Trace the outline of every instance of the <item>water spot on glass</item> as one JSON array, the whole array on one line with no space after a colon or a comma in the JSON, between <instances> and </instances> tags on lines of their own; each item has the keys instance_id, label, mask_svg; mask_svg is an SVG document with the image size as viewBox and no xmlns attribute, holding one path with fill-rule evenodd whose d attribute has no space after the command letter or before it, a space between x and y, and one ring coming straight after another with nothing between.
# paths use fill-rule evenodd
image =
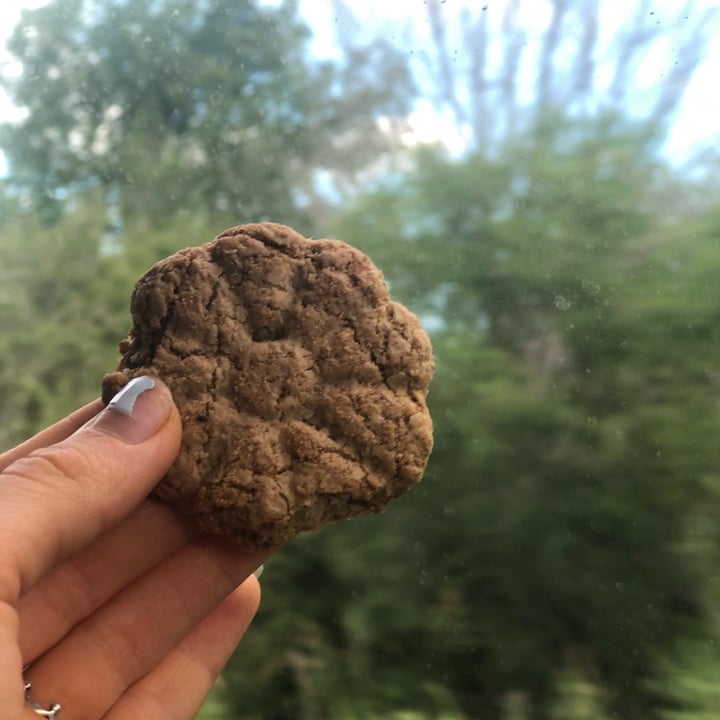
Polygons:
<instances>
[{"instance_id":1,"label":"water spot on glass","mask_svg":"<svg viewBox=\"0 0 720 720\"><path fill-rule=\"evenodd\" d=\"M555 295L554 299L554 303L557 308L562 311L565 311L569 310L572 304L569 300L564 297L560 295Z\"/></svg>"},{"instance_id":2,"label":"water spot on glass","mask_svg":"<svg viewBox=\"0 0 720 720\"><path fill-rule=\"evenodd\" d=\"M590 280L586 279L582 279L581 284L584 290L586 290L589 294L594 295L598 295L601 289L599 284Z\"/></svg>"},{"instance_id":3,"label":"water spot on glass","mask_svg":"<svg viewBox=\"0 0 720 720\"><path fill-rule=\"evenodd\" d=\"M593 416L588 416L587 421L588 425L593 426L597 426L598 422L597 417Z\"/></svg>"},{"instance_id":4,"label":"water spot on glass","mask_svg":"<svg viewBox=\"0 0 720 720\"><path fill-rule=\"evenodd\" d=\"M621 441L625 439L625 435L624 431L620 430L616 430L616 433L615 433L618 440L622 440Z\"/></svg>"},{"instance_id":5,"label":"water spot on glass","mask_svg":"<svg viewBox=\"0 0 720 720\"><path fill-rule=\"evenodd\" d=\"M622 582L617 582L616 581L615 586L618 591L623 591L624 589L624 583Z\"/></svg>"}]
</instances>

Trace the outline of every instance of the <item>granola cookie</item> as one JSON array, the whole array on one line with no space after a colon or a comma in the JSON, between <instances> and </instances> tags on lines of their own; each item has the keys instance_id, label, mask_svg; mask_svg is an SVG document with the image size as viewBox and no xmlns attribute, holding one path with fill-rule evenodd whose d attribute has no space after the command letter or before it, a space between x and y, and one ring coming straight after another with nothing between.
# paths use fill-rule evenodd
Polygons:
<instances>
[{"instance_id":1,"label":"granola cookie","mask_svg":"<svg viewBox=\"0 0 720 720\"><path fill-rule=\"evenodd\" d=\"M206 245L184 249L154 265L136 284L131 303L133 326L120 347L122 357L117 371L105 376L102 389L105 403L131 378L145 374L160 377L171 390L184 424L181 453L153 493L195 519L205 531L231 536L249 550L277 547L302 531L315 530L334 520L383 510L388 503L421 479L432 448L432 424L425 400L434 367L430 342L414 314L390 299L382 274L362 252L336 240L308 240L284 225L261 223L230 228Z\"/></svg>"}]
</instances>

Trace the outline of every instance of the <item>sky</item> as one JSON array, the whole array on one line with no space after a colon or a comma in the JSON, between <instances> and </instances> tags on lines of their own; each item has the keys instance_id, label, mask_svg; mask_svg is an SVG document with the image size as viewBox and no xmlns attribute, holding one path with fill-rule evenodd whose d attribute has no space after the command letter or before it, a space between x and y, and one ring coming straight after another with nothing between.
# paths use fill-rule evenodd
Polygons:
<instances>
[{"instance_id":1,"label":"sky","mask_svg":"<svg viewBox=\"0 0 720 720\"><path fill-rule=\"evenodd\" d=\"M682 106L666 144L666 151L670 158L680 162L690 154L696 145L709 143L720 138L720 126L716 109L716 94L717 78L720 74L720 31L713 39L706 59L696 72L684 98ZM410 22L411 17L416 19L416 30L427 33L429 43L429 29L422 19L425 13L423 0L346 0L346 5L350 6L357 22L353 30L376 29L382 17ZM301 7L315 32L314 48L319 55L332 55L334 51L336 23L346 18L333 0L301 0ZM447 124L426 104L415 112L411 119L413 131L408 141L413 143L443 139L455 150L461 149L463 140L456 133L450 132ZM19 20L22 8L32 8L47 4L48 0L0 0L0 65L7 65L9 57L4 48L5 42ZM548 19L546 3L540 0L523 4L522 22L528 29L543 27ZM0 122L20 118L21 114L0 90ZM663 60L654 59L642 69L649 84L665 71ZM675 11L680 5L682 0L658 0L653 6L660 18L664 12ZM489 0L485 4L499 17L507 0ZM622 13L623 3L605 3L602 7L612 7L612 13ZM717 6L717 0L696 0L696 7ZM0 157L0 174L4 171ZM449 0L460 4L464 0ZM612 19L623 22L619 16Z\"/></svg>"},{"instance_id":2,"label":"sky","mask_svg":"<svg viewBox=\"0 0 720 720\"><path fill-rule=\"evenodd\" d=\"M717 79L720 75L720 17L715 24L716 32L709 45L706 59L696 71L684 97L681 108L668 137L665 150L670 159L680 164L690 156L697 145L720 144L720 123L717 108ZM411 16L425 18L424 0L346 0L356 18L358 30L378 27L378 17L402 21ZM343 17L335 11L335 0L301 0L301 7L313 8L314 17L315 45L319 52L332 55L335 31L333 24ZM601 3L601 26L607 29L606 37L599 40L600 49L614 39L613 33L630 19L629 14L635 11L637 3L605 0L588 0ZM530 34L547 26L550 18L550 8L546 0L525 0L521 5L521 17L518 21ZM425 111L415 114L414 120L417 138L431 141L448 137L447 129L433 113ZM668 57L649 56L638 71L642 85L652 86L666 72L673 61L673 47L668 47ZM648 3L648 10L659 23L676 14L685 4L685 0L658 0ZM441 0L449 3L477 8L478 4L484 5L495 19L502 18L504 7L513 0ZM694 0L695 10L699 12L707 8L718 8L719 0ZM415 28L425 26L425 34L430 45L431 39L428 23L420 19ZM459 144L461 140L451 136L450 144ZM534 68L528 68L530 76L535 79ZM581 4L584 0L570 0Z\"/></svg>"}]
</instances>

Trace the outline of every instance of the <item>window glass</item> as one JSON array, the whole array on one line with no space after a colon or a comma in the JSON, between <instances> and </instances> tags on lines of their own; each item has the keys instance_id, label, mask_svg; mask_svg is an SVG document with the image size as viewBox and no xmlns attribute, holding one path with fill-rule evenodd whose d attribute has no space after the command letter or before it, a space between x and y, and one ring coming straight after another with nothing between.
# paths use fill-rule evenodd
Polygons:
<instances>
[{"instance_id":1,"label":"window glass","mask_svg":"<svg viewBox=\"0 0 720 720\"><path fill-rule=\"evenodd\" d=\"M0 447L8 448L98 394L102 377L117 365L117 344L129 327L129 299L135 280L158 259L239 223L273 220L313 237L336 237L364 250L383 271L392 295L418 315L432 340L437 368L428 399L434 422L435 446L424 481L381 515L359 518L295 540L267 563L262 610L198 717L435 720L707 719L720 708L720 556L718 542L720 504L720 207L716 89L720 63L720 20L713 0L600 2L581 0L251 2L247 0L3 0L0 122Z\"/></svg>"}]
</instances>

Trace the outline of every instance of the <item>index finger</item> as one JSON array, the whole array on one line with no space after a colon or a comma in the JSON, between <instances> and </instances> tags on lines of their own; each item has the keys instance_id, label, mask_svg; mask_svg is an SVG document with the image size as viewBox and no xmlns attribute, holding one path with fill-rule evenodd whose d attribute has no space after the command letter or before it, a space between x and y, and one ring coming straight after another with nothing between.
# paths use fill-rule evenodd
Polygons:
<instances>
[{"instance_id":1,"label":"index finger","mask_svg":"<svg viewBox=\"0 0 720 720\"><path fill-rule=\"evenodd\" d=\"M67 439L46 448L37 449L7 467L0 482L0 600L12 604L55 564L81 548L129 514L149 492L167 470L178 451L180 442L180 419L168 389L160 383L146 378L137 378L125 386L107 408Z\"/></svg>"},{"instance_id":2,"label":"index finger","mask_svg":"<svg viewBox=\"0 0 720 720\"><path fill-rule=\"evenodd\" d=\"M32 437L21 444L0 454L0 473L17 460L28 455L34 450L54 444L65 439L87 422L104 408L102 402L99 398L75 411Z\"/></svg>"}]
</instances>

